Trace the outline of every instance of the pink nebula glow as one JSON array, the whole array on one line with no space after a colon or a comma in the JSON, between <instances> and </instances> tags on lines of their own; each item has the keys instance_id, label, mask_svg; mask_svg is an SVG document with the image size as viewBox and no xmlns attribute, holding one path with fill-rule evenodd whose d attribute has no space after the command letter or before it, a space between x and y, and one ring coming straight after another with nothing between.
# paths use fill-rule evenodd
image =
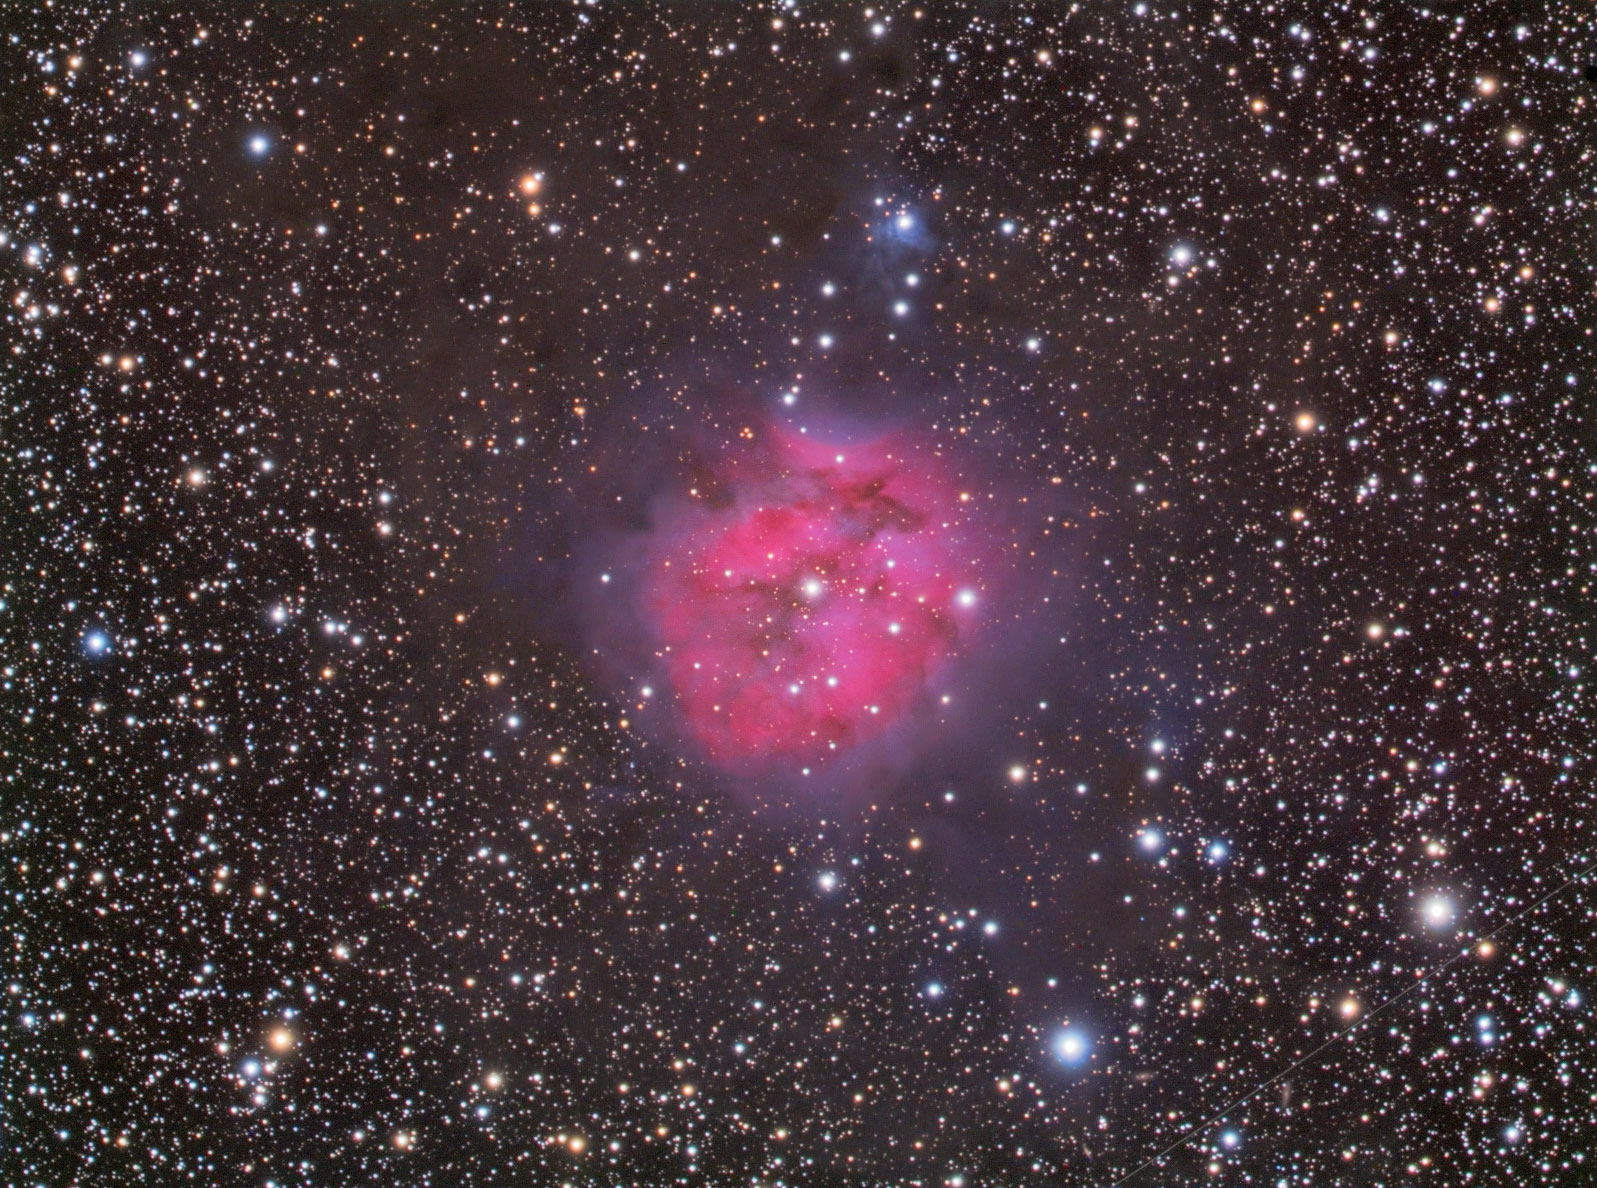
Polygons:
<instances>
[{"instance_id":1,"label":"pink nebula glow","mask_svg":"<svg viewBox=\"0 0 1597 1188\"><path fill-rule=\"evenodd\" d=\"M657 528L639 607L655 636L683 729L714 761L743 769L825 762L909 720L936 714L942 676L983 627L1001 543L978 519L981 499L959 488L930 444L899 433L840 444L772 428L752 455L727 463L716 477L724 497L675 510Z\"/></svg>"}]
</instances>

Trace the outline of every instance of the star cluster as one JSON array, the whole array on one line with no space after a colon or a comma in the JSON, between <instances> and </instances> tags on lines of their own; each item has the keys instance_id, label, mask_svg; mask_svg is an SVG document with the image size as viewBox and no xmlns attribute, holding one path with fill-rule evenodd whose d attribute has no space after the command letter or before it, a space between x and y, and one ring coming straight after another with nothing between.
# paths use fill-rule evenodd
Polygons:
<instances>
[{"instance_id":1,"label":"star cluster","mask_svg":"<svg viewBox=\"0 0 1597 1188\"><path fill-rule=\"evenodd\" d=\"M1591 818L1594 522L1593 14L1580 4L887 4L120 5L16 4L4 21L0 181L0 524L0 834L7 943L0 1001L0 1181L22 1185L1013 1185L1586 1183L1597 1155Z\"/></svg>"}]
</instances>

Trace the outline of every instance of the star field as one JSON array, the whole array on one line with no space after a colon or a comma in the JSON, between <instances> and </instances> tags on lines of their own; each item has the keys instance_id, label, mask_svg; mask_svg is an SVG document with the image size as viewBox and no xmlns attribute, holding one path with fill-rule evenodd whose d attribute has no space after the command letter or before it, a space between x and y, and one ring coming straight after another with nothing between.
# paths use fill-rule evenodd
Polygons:
<instances>
[{"instance_id":1,"label":"star field","mask_svg":"<svg viewBox=\"0 0 1597 1188\"><path fill-rule=\"evenodd\" d=\"M1597 278L1591 260L1597 31L1585 6L1224 4L604 4L486 6L37 4L12 8L0 32L0 359L0 835L7 944L0 1015L0 1180L9 1185L1107 1186L1584 1184L1597 1157L1591 813Z\"/></svg>"}]
</instances>

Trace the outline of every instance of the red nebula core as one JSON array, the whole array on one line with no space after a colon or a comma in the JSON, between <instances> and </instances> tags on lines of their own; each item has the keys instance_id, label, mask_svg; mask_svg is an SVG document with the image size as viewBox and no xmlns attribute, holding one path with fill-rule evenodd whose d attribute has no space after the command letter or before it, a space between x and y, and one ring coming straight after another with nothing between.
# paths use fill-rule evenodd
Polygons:
<instances>
[{"instance_id":1,"label":"red nebula core","mask_svg":"<svg viewBox=\"0 0 1597 1188\"><path fill-rule=\"evenodd\" d=\"M824 762L912 718L935 715L942 697L939 679L982 626L999 543L975 521L979 501L957 487L932 448L898 433L840 445L785 430L771 430L755 458L743 457L720 478L727 497L711 507L693 506L670 517L673 526L657 538L642 596L684 730L717 762L746 768Z\"/></svg>"}]
</instances>

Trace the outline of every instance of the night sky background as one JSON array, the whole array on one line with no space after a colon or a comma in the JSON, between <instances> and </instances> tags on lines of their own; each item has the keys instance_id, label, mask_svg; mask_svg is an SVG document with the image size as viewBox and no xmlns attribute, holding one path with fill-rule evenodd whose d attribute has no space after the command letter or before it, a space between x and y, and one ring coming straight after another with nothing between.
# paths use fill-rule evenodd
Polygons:
<instances>
[{"instance_id":1,"label":"night sky background","mask_svg":"<svg viewBox=\"0 0 1597 1188\"><path fill-rule=\"evenodd\" d=\"M1586 4L811 4L11 5L0 20L0 524L0 817L6 950L0 1025L0 1161L5 1185L1321 1185L1581 1184L1597 1173L1592 716L1597 43ZM789 666L853 663L883 712L765 699L775 647ZM724 551L744 533L804 554L770 584L711 588ZM795 589L893 548L911 560L869 592ZM802 440L862 459L863 480L796 453ZM900 605L913 611L896 652L877 630Z\"/></svg>"}]
</instances>

